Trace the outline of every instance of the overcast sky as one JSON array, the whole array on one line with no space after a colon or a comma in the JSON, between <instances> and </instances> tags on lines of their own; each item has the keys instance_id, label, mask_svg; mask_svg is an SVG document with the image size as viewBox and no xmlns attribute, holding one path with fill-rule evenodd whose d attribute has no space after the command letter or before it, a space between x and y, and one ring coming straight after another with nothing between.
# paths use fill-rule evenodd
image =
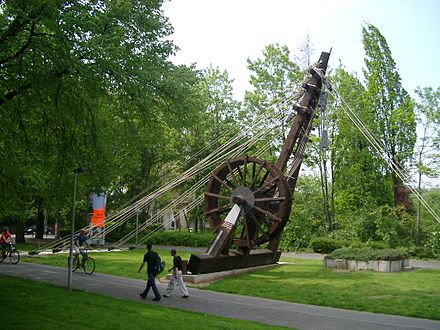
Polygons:
<instances>
[{"instance_id":1,"label":"overcast sky","mask_svg":"<svg viewBox=\"0 0 440 330\"><path fill-rule=\"evenodd\" d=\"M213 65L228 71L230 78L235 79L234 86L236 99L241 100L244 90L248 88L249 72L246 66L246 58L261 58L264 47L269 44L277 43L288 46L291 52L295 53L308 33L315 51L311 61L316 61L321 51L332 51L329 66L336 67L341 62L351 72L357 72L361 78L364 55L361 32L363 23L368 22L376 26L386 38L402 79L403 86L414 96L413 90L418 86L440 87L439 60L434 57L440 55L440 0L317 0L311 1L279 0L172 0L165 2L163 9L175 30L171 40L181 49L172 60L177 64L187 64L196 63L200 69Z\"/></svg>"}]
</instances>

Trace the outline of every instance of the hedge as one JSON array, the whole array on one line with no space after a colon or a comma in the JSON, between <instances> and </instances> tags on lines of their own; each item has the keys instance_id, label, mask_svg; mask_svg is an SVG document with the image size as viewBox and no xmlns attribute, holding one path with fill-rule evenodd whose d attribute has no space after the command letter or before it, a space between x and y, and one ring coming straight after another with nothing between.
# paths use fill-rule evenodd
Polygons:
<instances>
[{"instance_id":1,"label":"hedge","mask_svg":"<svg viewBox=\"0 0 440 330\"><path fill-rule=\"evenodd\" d=\"M406 252L398 249L383 249L361 248L342 248L336 250L329 254L325 256L325 259L336 259L355 260L359 261L378 260L390 260L390 261L407 259L409 256Z\"/></svg>"},{"instance_id":2,"label":"hedge","mask_svg":"<svg viewBox=\"0 0 440 330\"><path fill-rule=\"evenodd\" d=\"M353 240L337 240L332 238L326 237L315 237L310 241L309 246L313 252L327 254L332 252L337 249L344 248L367 248L380 249L384 249L388 248L387 244L380 242L370 242L364 243L359 241Z\"/></svg>"},{"instance_id":3,"label":"hedge","mask_svg":"<svg viewBox=\"0 0 440 330\"><path fill-rule=\"evenodd\" d=\"M194 247L208 247L211 243L214 237L212 232L205 232L199 233L184 231L162 231L155 234L147 240L149 243L157 245L185 246Z\"/></svg>"}]
</instances>

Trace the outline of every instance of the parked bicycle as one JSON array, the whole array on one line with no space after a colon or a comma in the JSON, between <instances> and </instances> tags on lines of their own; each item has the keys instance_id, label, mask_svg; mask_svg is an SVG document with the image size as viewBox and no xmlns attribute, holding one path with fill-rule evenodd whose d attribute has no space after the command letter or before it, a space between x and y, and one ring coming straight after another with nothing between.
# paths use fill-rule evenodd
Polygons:
<instances>
[{"instance_id":1,"label":"parked bicycle","mask_svg":"<svg viewBox=\"0 0 440 330\"><path fill-rule=\"evenodd\" d=\"M2 249L1 253L0 254L0 262L4 262L2 261L9 257L9 259L12 264L16 264L18 263L20 259L20 255L18 251L16 250L14 245L11 243L9 243L9 245L7 249Z\"/></svg>"},{"instance_id":2,"label":"parked bicycle","mask_svg":"<svg viewBox=\"0 0 440 330\"><path fill-rule=\"evenodd\" d=\"M89 275L93 274L95 270L95 261L92 257L88 256L87 251L89 250L83 250L86 252L81 254L83 258L80 258L80 254L74 254L72 264L72 271L75 272L79 267L83 268L84 272Z\"/></svg>"}]
</instances>

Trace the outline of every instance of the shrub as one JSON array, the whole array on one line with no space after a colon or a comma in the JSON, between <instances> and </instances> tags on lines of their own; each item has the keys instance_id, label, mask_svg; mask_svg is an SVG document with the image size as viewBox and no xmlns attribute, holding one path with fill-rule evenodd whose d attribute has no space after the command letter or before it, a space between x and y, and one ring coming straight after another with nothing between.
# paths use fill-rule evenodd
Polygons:
<instances>
[{"instance_id":1,"label":"shrub","mask_svg":"<svg viewBox=\"0 0 440 330\"><path fill-rule=\"evenodd\" d=\"M162 231L155 234L148 239L148 242L158 245L186 246L197 247L207 247L211 244L213 237L213 232L205 232L199 233L184 231L177 231Z\"/></svg>"},{"instance_id":2,"label":"shrub","mask_svg":"<svg viewBox=\"0 0 440 330\"><path fill-rule=\"evenodd\" d=\"M440 231L433 231L429 236L427 241L425 245L425 247L431 250L433 256L439 258L440 258Z\"/></svg>"},{"instance_id":3,"label":"shrub","mask_svg":"<svg viewBox=\"0 0 440 330\"><path fill-rule=\"evenodd\" d=\"M60 229L60 237L63 238L68 236L69 234L70 236L70 229L62 228L64 229Z\"/></svg>"},{"instance_id":4,"label":"shrub","mask_svg":"<svg viewBox=\"0 0 440 330\"><path fill-rule=\"evenodd\" d=\"M384 242L370 241L365 243L358 240L347 240L335 239L327 237L318 237L311 240L309 246L312 251L318 253L330 253L336 249L345 248L360 248L386 249L390 247Z\"/></svg>"},{"instance_id":5,"label":"shrub","mask_svg":"<svg viewBox=\"0 0 440 330\"><path fill-rule=\"evenodd\" d=\"M434 259L435 257L435 256L432 250L428 247L424 246L421 246L416 248L414 253L417 258L424 259Z\"/></svg>"},{"instance_id":6,"label":"shrub","mask_svg":"<svg viewBox=\"0 0 440 330\"><path fill-rule=\"evenodd\" d=\"M373 249L387 249L389 248L388 244L384 242L373 241L369 241L365 243L365 247L369 247Z\"/></svg>"},{"instance_id":7,"label":"shrub","mask_svg":"<svg viewBox=\"0 0 440 330\"><path fill-rule=\"evenodd\" d=\"M317 238L313 238L310 242L310 248L311 248L313 252L320 253L329 253L335 250L336 249L343 247L342 241L338 241L327 237L315 237Z\"/></svg>"},{"instance_id":8,"label":"shrub","mask_svg":"<svg viewBox=\"0 0 440 330\"><path fill-rule=\"evenodd\" d=\"M327 259L341 259L362 261L375 260L390 260L390 261L407 259L409 255L405 251L398 249L382 249L360 248L342 248L334 251L326 256L324 257Z\"/></svg>"}]
</instances>

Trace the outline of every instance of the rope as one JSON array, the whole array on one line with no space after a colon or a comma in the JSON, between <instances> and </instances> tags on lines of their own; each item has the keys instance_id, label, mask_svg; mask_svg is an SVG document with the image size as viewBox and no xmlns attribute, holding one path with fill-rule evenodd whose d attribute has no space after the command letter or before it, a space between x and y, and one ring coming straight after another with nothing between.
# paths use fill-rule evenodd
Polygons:
<instances>
[{"instance_id":1,"label":"rope","mask_svg":"<svg viewBox=\"0 0 440 330\"><path fill-rule=\"evenodd\" d=\"M246 137L244 133L239 132L228 141L178 177L153 191L146 196L128 206L123 207L122 209L114 214L109 215L106 222L110 223L105 230L105 234L108 234L130 219L135 213L139 209L145 208L147 206L159 197L184 182L188 181L191 177L212 166L218 166L218 162L223 160L228 157L242 153L250 148L260 139L265 137L272 130L261 130L247 141L236 147L231 150L227 150ZM267 121L266 115L276 104L287 104L296 96L292 95L283 99L280 99L258 116L251 126L251 128L257 128L262 122ZM43 249L57 248L65 246L70 241L70 237L65 237L44 246ZM84 229L91 230L93 226L89 225ZM77 235L79 230L73 234ZM90 238L96 238L95 235ZM210 145L205 147L206 150ZM281 118L280 114L277 118Z\"/></svg>"}]
</instances>

